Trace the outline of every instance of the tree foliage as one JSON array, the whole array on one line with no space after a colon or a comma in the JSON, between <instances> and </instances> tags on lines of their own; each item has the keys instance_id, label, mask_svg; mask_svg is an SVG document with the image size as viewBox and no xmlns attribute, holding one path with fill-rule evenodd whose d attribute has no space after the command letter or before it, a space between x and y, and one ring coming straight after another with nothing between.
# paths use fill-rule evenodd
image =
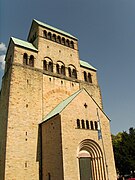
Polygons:
<instances>
[{"instance_id":1,"label":"tree foliage","mask_svg":"<svg viewBox=\"0 0 135 180\"><path fill-rule=\"evenodd\" d=\"M135 174L135 130L134 128L130 128L129 131L129 133L125 132L121 133L121 132L116 135L112 135L113 148L114 152L115 162L117 170L120 175L124 175L129 174L132 172L135 176L134 172Z\"/></svg>"}]
</instances>

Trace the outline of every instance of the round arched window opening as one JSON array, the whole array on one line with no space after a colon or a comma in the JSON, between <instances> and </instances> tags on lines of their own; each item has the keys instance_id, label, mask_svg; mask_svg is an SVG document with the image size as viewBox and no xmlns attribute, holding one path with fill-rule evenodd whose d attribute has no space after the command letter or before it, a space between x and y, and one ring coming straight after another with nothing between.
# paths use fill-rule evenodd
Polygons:
<instances>
[{"instance_id":1,"label":"round arched window opening","mask_svg":"<svg viewBox=\"0 0 135 180\"><path fill-rule=\"evenodd\" d=\"M28 57L27 53L24 53L23 58L23 63L24 65L28 65Z\"/></svg>"},{"instance_id":2,"label":"round arched window opening","mask_svg":"<svg viewBox=\"0 0 135 180\"><path fill-rule=\"evenodd\" d=\"M32 67L34 67L34 57L35 56L31 55L29 61L29 65Z\"/></svg>"}]
</instances>

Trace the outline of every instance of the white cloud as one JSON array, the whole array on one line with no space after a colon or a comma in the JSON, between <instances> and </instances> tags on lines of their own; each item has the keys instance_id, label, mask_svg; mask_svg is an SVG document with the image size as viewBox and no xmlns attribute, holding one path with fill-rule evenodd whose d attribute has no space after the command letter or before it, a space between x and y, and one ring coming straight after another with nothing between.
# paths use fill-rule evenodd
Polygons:
<instances>
[{"instance_id":1,"label":"white cloud","mask_svg":"<svg viewBox=\"0 0 135 180\"><path fill-rule=\"evenodd\" d=\"M7 49L5 44L4 43L0 43L0 52L6 52Z\"/></svg>"},{"instance_id":2,"label":"white cloud","mask_svg":"<svg viewBox=\"0 0 135 180\"><path fill-rule=\"evenodd\" d=\"M7 49L5 44L2 42L0 44L0 70L4 70L5 66L5 54Z\"/></svg>"},{"instance_id":3,"label":"white cloud","mask_svg":"<svg viewBox=\"0 0 135 180\"><path fill-rule=\"evenodd\" d=\"M4 62L5 58L5 55L3 54L4 55L0 55L0 69L4 70L5 66L5 60Z\"/></svg>"}]
</instances>

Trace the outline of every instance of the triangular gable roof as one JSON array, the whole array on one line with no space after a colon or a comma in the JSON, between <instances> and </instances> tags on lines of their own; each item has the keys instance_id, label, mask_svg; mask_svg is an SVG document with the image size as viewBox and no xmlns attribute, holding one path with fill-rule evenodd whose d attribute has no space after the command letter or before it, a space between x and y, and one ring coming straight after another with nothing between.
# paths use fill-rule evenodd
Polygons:
<instances>
[{"instance_id":1,"label":"triangular gable roof","mask_svg":"<svg viewBox=\"0 0 135 180\"><path fill-rule=\"evenodd\" d=\"M80 61L80 66L90 69L91 69L95 71L98 70L92 66L92 65L85 61L81 60Z\"/></svg>"},{"instance_id":2,"label":"triangular gable roof","mask_svg":"<svg viewBox=\"0 0 135 180\"><path fill-rule=\"evenodd\" d=\"M48 120L56 115L60 114L68 105L76 96L84 90L90 97L98 107L103 113L107 118L109 121L110 119L109 118L105 113L96 102L92 97L86 90L87 89L82 88L84 89L81 89L76 92L63 101L59 104L47 115L45 117L42 122L44 122Z\"/></svg>"},{"instance_id":3,"label":"triangular gable roof","mask_svg":"<svg viewBox=\"0 0 135 180\"><path fill-rule=\"evenodd\" d=\"M78 94L83 90L81 89L79 90L70 96L66 99L64 100L53 109L43 120L44 121L48 120L49 119L63 111L64 108L65 110L65 108Z\"/></svg>"},{"instance_id":4,"label":"triangular gable roof","mask_svg":"<svg viewBox=\"0 0 135 180\"><path fill-rule=\"evenodd\" d=\"M11 39L15 45L16 45L27 48L28 49L35 50L33 51L38 51L33 45L32 43L22 40L17 38L11 37Z\"/></svg>"}]
</instances>

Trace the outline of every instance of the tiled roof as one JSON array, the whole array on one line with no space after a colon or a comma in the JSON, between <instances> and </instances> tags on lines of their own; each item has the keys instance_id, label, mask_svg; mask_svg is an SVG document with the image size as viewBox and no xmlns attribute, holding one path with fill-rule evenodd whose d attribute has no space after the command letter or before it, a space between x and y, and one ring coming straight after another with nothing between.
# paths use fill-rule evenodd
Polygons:
<instances>
[{"instance_id":1,"label":"tiled roof","mask_svg":"<svg viewBox=\"0 0 135 180\"><path fill-rule=\"evenodd\" d=\"M80 60L80 65L83 67L87 67L85 68L91 69L96 71L98 69L95 68L87 62L82 60Z\"/></svg>"},{"instance_id":2,"label":"tiled roof","mask_svg":"<svg viewBox=\"0 0 135 180\"><path fill-rule=\"evenodd\" d=\"M17 38L11 37L11 39L14 43L15 44L19 46L21 46L35 51L39 51L33 46L34 45L29 42L22 40L21 40Z\"/></svg>"},{"instance_id":3,"label":"tiled roof","mask_svg":"<svg viewBox=\"0 0 135 180\"><path fill-rule=\"evenodd\" d=\"M81 89L79 90L69 97L56 106L43 120L43 122L49 119L63 111L64 108L65 110L65 108L78 94L83 90Z\"/></svg>"}]
</instances>

